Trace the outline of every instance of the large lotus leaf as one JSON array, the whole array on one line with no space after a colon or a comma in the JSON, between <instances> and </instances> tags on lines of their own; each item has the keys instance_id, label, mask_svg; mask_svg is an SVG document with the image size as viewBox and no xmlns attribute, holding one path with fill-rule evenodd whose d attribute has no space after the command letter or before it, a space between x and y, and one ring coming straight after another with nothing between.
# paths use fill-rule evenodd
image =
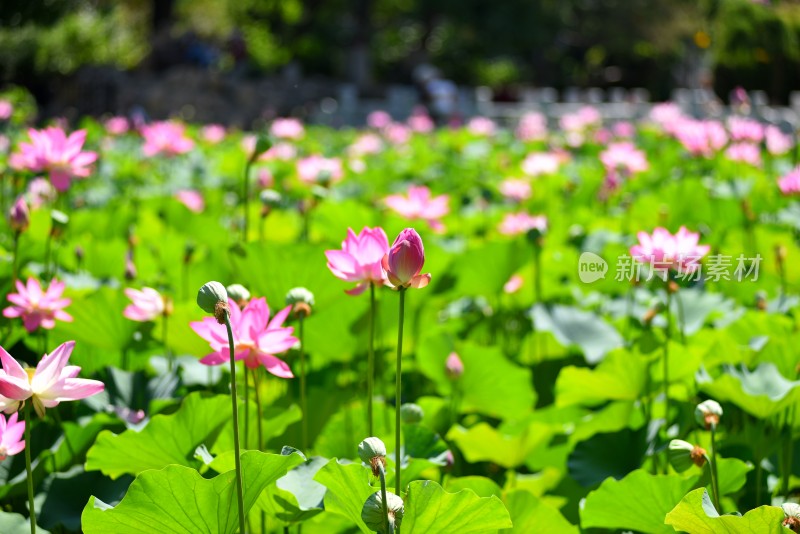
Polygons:
<instances>
[{"instance_id":1,"label":"large lotus leaf","mask_svg":"<svg viewBox=\"0 0 800 534\"><path fill-rule=\"evenodd\" d=\"M712 314L721 315L734 313L735 309L734 302L720 294L694 289L683 289L675 294L672 305L673 316L677 318L676 326L682 326L685 335L692 335L702 328L707 318Z\"/></svg>"},{"instance_id":2,"label":"large lotus leaf","mask_svg":"<svg viewBox=\"0 0 800 534\"><path fill-rule=\"evenodd\" d=\"M99 470L113 479L125 474L137 474L148 469L158 469L170 464L178 464L188 466L199 466L199 461L194 458L194 452L198 445L213 442L224 423L230 419L230 398L226 396L203 397L200 393L193 393L186 397L178 410L174 414L154 416L142 431L128 430L118 435L105 431L101 432L92 448L87 452L86 470Z\"/></svg>"},{"instance_id":3,"label":"large lotus leaf","mask_svg":"<svg viewBox=\"0 0 800 534\"><path fill-rule=\"evenodd\" d=\"M664 524L664 518L696 483L697 477L685 478L678 475L654 475L640 469L632 472L620 481L610 478L603 482L598 489L589 493L583 507L580 511L581 527L585 529L595 527L613 529L628 529L655 534L675 532L670 526Z\"/></svg>"},{"instance_id":4,"label":"large lotus leaf","mask_svg":"<svg viewBox=\"0 0 800 534\"><path fill-rule=\"evenodd\" d=\"M465 489L469 489L475 492L479 497L489 497L493 495L502 496L502 490L494 481L488 478L479 476L466 476L464 477L448 477L445 483L445 489L449 492L454 493Z\"/></svg>"},{"instance_id":5,"label":"large lotus leaf","mask_svg":"<svg viewBox=\"0 0 800 534\"><path fill-rule=\"evenodd\" d=\"M239 515L236 494L236 471L228 471L210 479L204 479L196 470L178 465L170 465L160 470L149 470L141 473L131 485L122 501L115 507L102 506L93 496L84 509L82 517L82 527L85 534L162 534L166 532L177 534L233 534L238 528ZM302 456L295 454L285 456L263 453L259 451L245 451L241 456L245 514L249 511L263 490L294 466L302 462Z\"/></svg>"},{"instance_id":6,"label":"large lotus leaf","mask_svg":"<svg viewBox=\"0 0 800 534\"><path fill-rule=\"evenodd\" d=\"M785 514L781 508L773 506L762 506L748 512L742 516L734 515L720 515L714 507L706 489L700 488L689 493L666 515L665 522L676 530L696 534L749 534L753 533L766 534L780 534L789 531L781 525Z\"/></svg>"},{"instance_id":7,"label":"large lotus leaf","mask_svg":"<svg viewBox=\"0 0 800 534\"><path fill-rule=\"evenodd\" d=\"M467 461L472 462L489 461L506 468L513 468L524 464L528 456L538 448L545 446L553 436L554 432L551 426L540 423L533 422L521 428L517 434L505 434L486 423L481 422L468 429L458 426L452 428L447 438L455 442Z\"/></svg>"},{"instance_id":8,"label":"large lotus leaf","mask_svg":"<svg viewBox=\"0 0 800 534\"><path fill-rule=\"evenodd\" d=\"M555 392L557 406L567 406L575 404L589 406L599 405L614 400L624 400L633 401L638 399L644 390L647 378L647 361L637 354L624 350L618 350L610 353L602 363L595 369L581 367L569 366L562 369L556 381Z\"/></svg>"},{"instance_id":9,"label":"large lotus leaf","mask_svg":"<svg viewBox=\"0 0 800 534\"><path fill-rule=\"evenodd\" d=\"M770 363L759 364L753 372L745 368L739 368L731 366L724 366L722 374L713 379L703 367L697 374L696 380L700 390L717 400L730 402L736 405L746 412L758 418L763 419L782 411L800 401L800 381L792 381L787 379L780 373L775 365Z\"/></svg>"},{"instance_id":10,"label":"large lotus leaf","mask_svg":"<svg viewBox=\"0 0 800 534\"><path fill-rule=\"evenodd\" d=\"M564 347L579 346L588 363L598 363L609 351L623 346L624 340L614 327L605 322L602 318L594 313L567 306L555 305L550 307L537 304L531 309L531 316L537 331L550 332Z\"/></svg>"},{"instance_id":11,"label":"large lotus leaf","mask_svg":"<svg viewBox=\"0 0 800 534\"><path fill-rule=\"evenodd\" d=\"M291 523L306 520L321 512L323 508L323 499L326 491L325 487L314 479L318 471L329 461L321 457L314 457L307 462L297 466L265 490L258 499L256 506L270 515L286 523Z\"/></svg>"},{"instance_id":12,"label":"large lotus leaf","mask_svg":"<svg viewBox=\"0 0 800 534\"><path fill-rule=\"evenodd\" d=\"M620 479L632 471L640 467L647 450L646 428L642 427L638 430L623 429L612 433L599 433L584 441L578 443L569 456L568 465L570 476L582 486L591 487L609 477Z\"/></svg>"},{"instance_id":13,"label":"large lotus leaf","mask_svg":"<svg viewBox=\"0 0 800 534\"><path fill-rule=\"evenodd\" d=\"M478 532L482 532L511 527L512 523L508 512L500 499L495 496L482 498L469 489L462 490L457 493L448 493L438 483L431 481L415 481L409 485L405 503L405 514L402 526L402 532L412 534L425 534L435 532L439 534Z\"/></svg>"},{"instance_id":14,"label":"large lotus leaf","mask_svg":"<svg viewBox=\"0 0 800 534\"><path fill-rule=\"evenodd\" d=\"M444 465L446 453L448 449L447 444L442 440L440 436L426 427L415 423L413 424L404 424L402 428L404 455L414 458L425 459L430 459L432 462Z\"/></svg>"},{"instance_id":15,"label":"large lotus leaf","mask_svg":"<svg viewBox=\"0 0 800 534\"><path fill-rule=\"evenodd\" d=\"M501 418L519 418L529 412L536 402L536 395L532 383L530 371L509 361L498 347L482 347L468 343L458 346L456 351L464 364L464 372L455 386L447 379L444 372L446 360L453 348L444 336L432 336L418 346L417 364L421 371L437 383L437 388L441 394L449 396L454 387L459 388L460 396L460 410L465 413L473 412Z\"/></svg>"},{"instance_id":16,"label":"large lotus leaf","mask_svg":"<svg viewBox=\"0 0 800 534\"><path fill-rule=\"evenodd\" d=\"M30 534L30 525L29 518L19 514L0 511L0 531L4 534ZM36 530L37 534L49 534L49 531L45 530L37 525Z\"/></svg>"},{"instance_id":17,"label":"large lotus leaf","mask_svg":"<svg viewBox=\"0 0 800 534\"><path fill-rule=\"evenodd\" d=\"M559 511L553 508L531 493L524 490L515 490L505 494L504 501L510 514L513 525L512 529L501 531L510 533L525 534L533 532L556 532L566 534L579 534L579 528L569 523Z\"/></svg>"},{"instance_id":18,"label":"large lotus leaf","mask_svg":"<svg viewBox=\"0 0 800 534\"><path fill-rule=\"evenodd\" d=\"M368 534L373 532L366 525L361 518L361 512L364 503L369 496L380 489L370 485L369 480L372 475L368 469L358 463L351 463L344 465L335 459L331 459L326 465L319 470L314 479L327 488L324 499L324 507L326 511L345 516L351 520L363 533ZM390 487L386 489L392 491Z\"/></svg>"}]
</instances>

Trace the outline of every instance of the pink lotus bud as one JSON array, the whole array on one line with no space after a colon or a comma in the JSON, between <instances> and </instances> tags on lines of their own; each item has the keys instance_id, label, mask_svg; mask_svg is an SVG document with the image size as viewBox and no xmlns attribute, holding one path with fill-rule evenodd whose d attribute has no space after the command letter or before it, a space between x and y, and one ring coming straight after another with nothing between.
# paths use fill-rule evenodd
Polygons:
<instances>
[{"instance_id":1,"label":"pink lotus bud","mask_svg":"<svg viewBox=\"0 0 800 534\"><path fill-rule=\"evenodd\" d=\"M396 288L406 288L410 287L421 288L427 286L432 276L428 273L423 275L419 273L424 265L424 249L422 241L417 232L411 228L406 228L397 237L389 251L382 260L382 267L386 271L389 282Z\"/></svg>"},{"instance_id":2,"label":"pink lotus bud","mask_svg":"<svg viewBox=\"0 0 800 534\"><path fill-rule=\"evenodd\" d=\"M16 232L24 232L28 228L30 221L30 214L28 206L23 196L19 196L10 210L9 217L11 228Z\"/></svg>"},{"instance_id":3,"label":"pink lotus bud","mask_svg":"<svg viewBox=\"0 0 800 534\"><path fill-rule=\"evenodd\" d=\"M446 361L445 367L445 371L448 378L452 380L458 380L464 372L464 367L463 363L460 358L456 352L452 352L448 357Z\"/></svg>"}]
</instances>

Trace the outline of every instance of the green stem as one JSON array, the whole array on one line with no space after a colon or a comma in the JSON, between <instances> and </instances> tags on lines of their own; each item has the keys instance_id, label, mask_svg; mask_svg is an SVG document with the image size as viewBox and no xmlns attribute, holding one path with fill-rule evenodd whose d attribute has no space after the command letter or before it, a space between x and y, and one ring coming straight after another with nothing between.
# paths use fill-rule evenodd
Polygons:
<instances>
[{"instance_id":1,"label":"green stem","mask_svg":"<svg viewBox=\"0 0 800 534\"><path fill-rule=\"evenodd\" d=\"M386 484L385 474L385 470L383 464L379 462L378 464L379 470L379 476L381 487L381 493L383 508L384 529L387 534L393 532L392 526L390 524L388 516L388 506Z\"/></svg>"},{"instance_id":2,"label":"green stem","mask_svg":"<svg viewBox=\"0 0 800 534\"><path fill-rule=\"evenodd\" d=\"M666 440L669 424L670 402L669 397L669 344L671 336L672 321L671 314L671 293L667 285L666 290L667 294L666 299L666 308L665 312L667 323L665 331L665 338L663 356L663 382L664 404L664 415L665 419L664 426L664 435ZM667 470L669 464L667 462Z\"/></svg>"},{"instance_id":3,"label":"green stem","mask_svg":"<svg viewBox=\"0 0 800 534\"><path fill-rule=\"evenodd\" d=\"M243 243L247 243L247 237L249 225L249 178L252 162L252 158L249 158L246 164L244 173L242 189L242 195L244 214L243 220L242 235L241 239Z\"/></svg>"},{"instance_id":4,"label":"green stem","mask_svg":"<svg viewBox=\"0 0 800 534\"><path fill-rule=\"evenodd\" d=\"M298 325L300 345L300 397L302 417L302 446L304 454L308 454L308 420L306 382L306 363L304 343L304 314L299 314L299 320Z\"/></svg>"},{"instance_id":5,"label":"green stem","mask_svg":"<svg viewBox=\"0 0 800 534\"><path fill-rule=\"evenodd\" d=\"M716 425L712 424L710 429L711 433L711 463L710 467L712 491L714 500L714 505L719 513L722 514L720 503L717 462L716 449Z\"/></svg>"},{"instance_id":6,"label":"green stem","mask_svg":"<svg viewBox=\"0 0 800 534\"><path fill-rule=\"evenodd\" d=\"M32 424L32 420L30 410L32 399L25 403L24 410L24 414L25 426L24 430L25 438L25 456L27 479L28 496L30 516L30 524L31 534L36 534L36 525L34 497L33 476L31 464L31 454L30 450L31 444L31 434L30 428Z\"/></svg>"},{"instance_id":7,"label":"green stem","mask_svg":"<svg viewBox=\"0 0 800 534\"><path fill-rule=\"evenodd\" d=\"M396 494L401 497L401 417L400 413L401 397L402 348L403 334L405 289L400 287L399 292L399 313L397 355L396 361L395 410L395 430L396 434L395 447L395 470L396 468L395 480Z\"/></svg>"},{"instance_id":8,"label":"green stem","mask_svg":"<svg viewBox=\"0 0 800 534\"><path fill-rule=\"evenodd\" d=\"M245 520L243 494L242 475L240 453L238 410L238 403L236 389L236 375L234 345L234 340L230 318L230 312L225 309L224 317L229 343L230 370L231 378L231 392L234 441L235 466L239 517L240 534L245 534Z\"/></svg>"},{"instance_id":9,"label":"green stem","mask_svg":"<svg viewBox=\"0 0 800 534\"><path fill-rule=\"evenodd\" d=\"M11 282L13 286L16 281L18 277L18 256L19 240L21 233L19 232L14 232L13 240L12 259L12 278Z\"/></svg>"},{"instance_id":10,"label":"green stem","mask_svg":"<svg viewBox=\"0 0 800 534\"><path fill-rule=\"evenodd\" d=\"M43 276L43 280L49 280L50 268L51 244L52 240L52 232L50 232L47 237L45 245L44 266Z\"/></svg>"},{"instance_id":11,"label":"green stem","mask_svg":"<svg viewBox=\"0 0 800 534\"><path fill-rule=\"evenodd\" d=\"M249 441L249 376L250 372L246 365L244 367L244 428L243 441L244 449L248 449Z\"/></svg>"},{"instance_id":12,"label":"green stem","mask_svg":"<svg viewBox=\"0 0 800 534\"><path fill-rule=\"evenodd\" d=\"M166 355L168 363L168 370L171 374L174 370L175 364L174 360L174 356L168 345L168 317L167 313L162 313L162 341Z\"/></svg>"},{"instance_id":13,"label":"green stem","mask_svg":"<svg viewBox=\"0 0 800 534\"><path fill-rule=\"evenodd\" d=\"M253 373L254 383L254 390L257 413L257 439L256 448L259 450L263 450L266 446L263 441L263 410L260 395L260 368L256 368Z\"/></svg>"},{"instance_id":14,"label":"green stem","mask_svg":"<svg viewBox=\"0 0 800 534\"><path fill-rule=\"evenodd\" d=\"M678 326L681 342L684 346L686 344L685 323L685 309L683 304L683 300L676 291L675 295L675 299L677 307L678 317Z\"/></svg>"},{"instance_id":15,"label":"green stem","mask_svg":"<svg viewBox=\"0 0 800 534\"><path fill-rule=\"evenodd\" d=\"M374 437L373 426L373 408L374 386L375 365L374 346L374 335L375 327L374 323L375 305L375 288L374 283L370 282L370 301L369 324L368 364L367 387L367 401L368 435Z\"/></svg>"}]
</instances>

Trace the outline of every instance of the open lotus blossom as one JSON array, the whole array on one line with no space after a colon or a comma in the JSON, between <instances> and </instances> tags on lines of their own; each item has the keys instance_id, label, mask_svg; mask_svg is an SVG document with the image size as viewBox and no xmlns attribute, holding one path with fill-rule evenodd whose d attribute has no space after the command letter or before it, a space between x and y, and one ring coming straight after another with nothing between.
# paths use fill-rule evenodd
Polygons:
<instances>
[{"instance_id":1,"label":"open lotus blossom","mask_svg":"<svg viewBox=\"0 0 800 534\"><path fill-rule=\"evenodd\" d=\"M731 139L736 142L746 142L758 144L764 139L765 132L764 127L760 122L752 119L742 117L732 116L727 120L727 124Z\"/></svg>"},{"instance_id":2,"label":"open lotus blossom","mask_svg":"<svg viewBox=\"0 0 800 534\"><path fill-rule=\"evenodd\" d=\"M345 292L350 295L360 295L372 282L378 286L383 285L385 281L385 276L381 264L383 258L389 251L388 239L383 229L379 227L372 229L364 227L358 235L350 228L348 228L347 237L342 243L342 250L329 250L325 252L328 261L327 266L336 277L348 282L358 282L354 288Z\"/></svg>"},{"instance_id":3,"label":"open lotus blossom","mask_svg":"<svg viewBox=\"0 0 800 534\"><path fill-rule=\"evenodd\" d=\"M349 155L353 157L360 157L366 155L379 153L383 148L383 142L378 134L372 133L367 133L359 136L348 149Z\"/></svg>"},{"instance_id":4,"label":"open lotus blossom","mask_svg":"<svg viewBox=\"0 0 800 534\"><path fill-rule=\"evenodd\" d=\"M3 315L8 318L22 317L24 326L28 332L32 332L39 328L50 329L54 328L56 320L70 322L74 319L63 309L71 303L71 299L61 297L65 286L63 282L53 279L45 292L36 278L29 278L26 285L17 279L16 283L17 293L11 293L6 297L13 305L3 310Z\"/></svg>"},{"instance_id":5,"label":"open lotus blossom","mask_svg":"<svg viewBox=\"0 0 800 534\"><path fill-rule=\"evenodd\" d=\"M404 124L392 122L383 129L383 134L390 143L396 145L404 145L408 143L411 138L412 130Z\"/></svg>"},{"instance_id":6,"label":"open lotus blossom","mask_svg":"<svg viewBox=\"0 0 800 534\"><path fill-rule=\"evenodd\" d=\"M517 202L521 202L530 198L531 196L531 186L526 180L518 179L505 179L499 186L500 193L507 199Z\"/></svg>"},{"instance_id":7,"label":"open lotus blossom","mask_svg":"<svg viewBox=\"0 0 800 534\"><path fill-rule=\"evenodd\" d=\"M305 132L303 124L300 120L293 118L278 118L273 121L270 129L270 133L277 138L297 140L303 137Z\"/></svg>"},{"instance_id":8,"label":"open lotus blossom","mask_svg":"<svg viewBox=\"0 0 800 534\"><path fill-rule=\"evenodd\" d=\"M172 121L161 121L142 126L141 131L145 141L143 148L144 155L148 157L152 157L159 154L163 154L167 156L173 156L189 152L194 146L194 142L185 135L185 125Z\"/></svg>"},{"instance_id":9,"label":"open lotus blossom","mask_svg":"<svg viewBox=\"0 0 800 534\"><path fill-rule=\"evenodd\" d=\"M499 227L499 233L506 235L516 235L525 233L531 230L536 229L543 233L546 232L548 223L546 215L532 216L523 212L519 213L512 213L506 214Z\"/></svg>"},{"instance_id":10,"label":"open lotus blossom","mask_svg":"<svg viewBox=\"0 0 800 534\"><path fill-rule=\"evenodd\" d=\"M201 193L196 190L180 190L175 193L175 198L183 204L186 208L195 213L201 213L205 208L205 202Z\"/></svg>"},{"instance_id":11,"label":"open lotus blossom","mask_svg":"<svg viewBox=\"0 0 800 534\"><path fill-rule=\"evenodd\" d=\"M719 121L709 120L700 121L691 119L682 119L672 125L673 130L673 134L689 153L696 156L712 157L728 143L728 135L723 125Z\"/></svg>"},{"instance_id":12,"label":"open lotus blossom","mask_svg":"<svg viewBox=\"0 0 800 534\"><path fill-rule=\"evenodd\" d=\"M127 297L131 299L132 303L127 306L123 312L123 316L134 321L143 322L151 321L164 314L166 306L165 298L155 289L148 287L143 287L141 291L131 288L127 288L123 291Z\"/></svg>"},{"instance_id":13,"label":"open lotus blossom","mask_svg":"<svg viewBox=\"0 0 800 534\"><path fill-rule=\"evenodd\" d=\"M210 124L203 127L201 131L201 136L203 140L211 144L216 144L224 140L226 134L226 130L224 126L219 124Z\"/></svg>"},{"instance_id":14,"label":"open lotus blossom","mask_svg":"<svg viewBox=\"0 0 800 534\"><path fill-rule=\"evenodd\" d=\"M780 190L783 195L796 195L800 194L800 166L798 166L778 180L778 185Z\"/></svg>"},{"instance_id":15,"label":"open lotus blossom","mask_svg":"<svg viewBox=\"0 0 800 534\"><path fill-rule=\"evenodd\" d=\"M0 415L0 461L4 460L9 456L13 456L24 450L25 442L22 438L24 433L25 425L25 421L18 421L18 413L14 413L6 420L5 416Z\"/></svg>"},{"instance_id":16,"label":"open lotus blossom","mask_svg":"<svg viewBox=\"0 0 800 534\"><path fill-rule=\"evenodd\" d=\"M424 186L411 186L408 190L407 196L397 194L388 196L384 200L385 204L391 209L403 217L409 219L424 219L434 231L444 231L444 225L439 220L449 213L449 195L440 195L432 198L430 189Z\"/></svg>"},{"instance_id":17,"label":"open lotus blossom","mask_svg":"<svg viewBox=\"0 0 800 534\"><path fill-rule=\"evenodd\" d=\"M79 400L104 391L104 385L101 381L76 378L81 367L66 365L75 345L75 341L68 341L58 346L52 353L44 355L35 369L25 369L0 346L0 361L2 365L0 372L0 394L7 399L4 411L8 413L17 411L21 403L30 399L36 412L40 417L44 417L45 409L54 407L63 401Z\"/></svg>"},{"instance_id":18,"label":"open lotus blossom","mask_svg":"<svg viewBox=\"0 0 800 534\"><path fill-rule=\"evenodd\" d=\"M637 149L633 143L627 142L619 142L617 143L611 143L599 156L600 160L608 172L615 172L620 174L625 177L630 177L636 174L647 170L649 166L645 155L642 151Z\"/></svg>"},{"instance_id":19,"label":"open lotus blossom","mask_svg":"<svg viewBox=\"0 0 800 534\"><path fill-rule=\"evenodd\" d=\"M628 139L633 138L636 132L636 129L633 123L626 121L621 121L616 123L612 127L612 132L614 137L622 139Z\"/></svg>"},{"instance_id":20,"label":"open lotus blossom","mask_svg":"<svg viewBox=\"0 0 800 534\"><path fill-rule=\"evenodd\" d=\"M297 150L295 146L287 142L278 142L269 148L269 149L259 156L258 161L268 161L273 160L286 161L293 160L297 155Z\"/></svg>"},{"instance_id":21,"label":"open lotus blossom","mask_svg":"<svg viewBox=\"0 0 800 534\"><path fill-rule=\"evenodd\" d=\"M367 117L367 123L369 127L380 130L386 127L392 123L392 119L391 115L387 112L382 110L377 110L370 113Z\"/></svg>"},{"instance_id":22,"label":"open lotus blossom","mask_svg":"<svg viewBox=\"0 0 800 534\"><path fill-rule=\"evenodd\" d=\"M343 176L343 167L340 158L327 158L320 155L313 155L297 161L296 165L298 176L303 183L310 184L314 184L323 182L328 183L334 183L340 181Z\"/></svg>"},{"instance_id":23,"label":"open lotus blossom","mask_svg":"<svg viewBox=\"0 0 800 534\"><path fill-rule=\"evenodd\" d=\"M123 116L115 116L107 119L104 124L105 129L108 134L117 136L122 135L128 132L130 128L129 122L127 118Z\"/></svg>"},{"instance_id":24,"label":"open lotus blossom","mask_svg":"<svg viewBox=\"0 0 800 534\"><path fill-rule=\"evenodd\" d=\"M561 158L558 154L552 153L531 153L522 161L522 170L526 175L534 177L547 174L553 174L557 172L561 163Z\"/></svg>"},{"instance_id":25,"label":"open lotus blossom","mask_svg":"<svg viewBox=\"0 0 800 534\"><path fill-rule=\"evenodd\" d=\"M270 319L270 311L265 298L252 298L242 311L233 300L229 300L230 319L234 341L235 360L243 360L247 367L253 369L262 364L270 374L283 378L292 378L293 374L287 364L274 354L285 352L299 341L293 335L294 328L282 326L292 308L287 306ZM205 340L209 342L213 352L201 359L200 363L207 365L220 365L229 362L229 348L226 328L224 324L219 324L214 317L205 317L202 321L190 323L191 328Z\"/></svg>"},{"instance_id":26,"label":"open lotus blossom","mask_svg":"<svg viewBox=\"0 0 800 534\"><path fill-rule=\"evenodd\" d=\"M532 112L523 115L515 131L516 137L523 141L537 141L546 139L548 131L547 126L547 119L543 114L536 112Z\"/></svg>"},{"instance_id":27,"label":"open lotus blossom","mask_svg":"<svg viewBox=\"0 0 800 534\"><path fill-rule=\"evenodd\" d=\"M785 154L794 146L794 142L792 136L784 133L777 127L772 125L768 125L765 130L765 138L767 150L771 155L776 156Z\"/></svg>"},{"instance_id":28,"label":"open lotus blossom","mask_svg":"<svg viewBox=\"0 0 800 534\"><path fill-rule=\"evenodd\" d=\"M470 119L466 126L469 132L478 136L491 136L495 134L496 130L496 124L490 118L479 116Z\"/></svg>"},{"instance_id":29,"label":"open lotus blossom","mask_svg":"<svg viewBox=\"0 0 800 534\"><path fill-rule=\"evenodd\" d=\"M433 120L424 109L420 110L416 110L411 114L407 120L407 124L414 132L423 133L428 133L434 130L435 124Z\"/></svg>"},{"instance_id":30,"label":"open lotus blossom","mask_svg":"<svg viewBox=\"0 0 800 534\"><path fill-rule=\"evenodd\" d=\"M52 202L56 199L57 193L52 184L46 178L34 178L28 185L26 193L31 208L35 209Z\"/></svg>"},{"instance_id":31,"label":"open lotus blossom","mask_svg":"<svg viewBox=\"0 0 800 534\"><path fill-rule=\"evenodd\" d=\"M663 102L653 106L649 114L649 118L664 131L668 133L673 133L675 125L686 118L679 106L672 102Z\"/></svg>"},{"instance_id":32,"label":"open lotus blossom","mask_svg":"<svg viewBox=\"0 0 800 534\"><path fill-rule=\"evenodd\" d=\"M750 143L743 142L731 144L725 151L725 156L731 161L746 163L760 168L762 162L760 146Z\"/></svg>"},{"instance_id":33,"label":"open lotus blossom","mask_svg":"<svg viewBox=\"0 0 800 534\"><path fill-rule=\"evenodd\" d=\"M31 143L20 143L18 152L11 155L9 162L11 167L20 170L28 170L34 172L45 172L49 174L49 178L54 187L59 191L66 191L69 187L72 179L87 178L91 172L91 166L97 159L97 153L89 151L82 151L87 134L86 130L78 130L67 136L63 129L56 127L49 127L43 130L28 129L28 133Z\"/></svg>"},{"instance_id":34,"label":"open lotus blossom","mask_svg":"<svg viewBox=\"0 0 800 534\"><path fill-rule=\"evenodd\" d=\"M651 265L654 270L661 271L672 269L682 273L692 273L700 267L699 261L707 254L710 248L708 245L698 245L699 233L691 232L682 225L674 236L667 229L660 227L655 228L652 235L642 231L637 234L640 243L631 247L630 252L631 256L639 262Z\"/></svg>"},{"instance_id":35,"label":"open lotus blossom","mask_svg":"<svg viewBox=\"0 0 800 534\"><path fill-rule=\"evenodd\" d=\"M395 289L412 287L417 288L422 288L428 285L431 279L431 274L420 274L425 260L423 243L418 233L413 228L406 228L400 233L387 253L382 260L382 266L388 280L388 285Z\"/></svg>"}]
</instances>

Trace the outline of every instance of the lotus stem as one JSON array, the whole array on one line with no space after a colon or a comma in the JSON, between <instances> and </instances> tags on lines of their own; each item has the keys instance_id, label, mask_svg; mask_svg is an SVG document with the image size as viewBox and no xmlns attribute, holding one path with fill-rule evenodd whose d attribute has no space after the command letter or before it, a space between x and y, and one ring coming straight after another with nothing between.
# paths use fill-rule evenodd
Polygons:
<instances>
[{"instance_id":1,"label":"lotus stem","mask_svg":"<svg viewBox=\"0 0 800 534\"><path fill-rule=\"evenodd\" d=\"M308 416L307 403L306 380L306 363L304 339L304 314L299 314L298 319L298 326L300 346L300 397L302 416L302 444L303 452L307 453L309 440L308 433Z\"/></svg>"},{"instance_id":2,"label":"lotus stem","mask_svg":"<svg viewBox=\"0 0 800 534\"><path fill-rule=\"evenodd\" d=\"M404 306L405 288L399 288L399 313L397 353L396 363L395 410L395 430L396 434L395 447L395 468L396 472L395 477L395 487L397 496L401 496L401 415L400 411L401 401L401 388L402 354L403 329L404 317Z\"/></svg>"},{"instance_id":3,"label":"lotus stem","mask_svg":"<svg viewBox=\"0 0 800 534\"><path fill-rule=\"evenodd\" d=\"M394 533L388 517L387 492L386 487L385 470L382 462L378 462L380 485L381 483L381 493L383 508L384 529L387 534Z\"/></svg>"},{"instance_id":4,"label":"lotus stem","mask_svg":"<svg viewBox=\"0 0 800 534\"><path fill-rule=\"evenodd\" d=\"M721 514L722 510L720 504L717 460L716 449L716 424L712 424L710 427L711 437L711 449L710 468L712 491L714 500L714 504L718 512Z\"/></svg>"},{"instance_id":5,"label":"lotus stem","mask_svg":"<svg viewBox=\"0 0 800 534\"><path fill-rule=\"evenodd\" d=\"M245 534L245 520L243 495L242 474L240 454L239 426L238 417L238 402L236 390L236 375L234 341L230 319L230 312L226 309L224 312L224 319L227 331L229 347L231 382L231 389L232 411L234 430L234 447L238 505L240 534Z\"/></svg>"},{"instance_id":6,"label":"lotus stem","mask_svg":"<svg viewBox=\"0 0 800 534\"><path fill-rule=\"evenodd\" d=\"M31 433L30 429L32 422L30 408L33 399L25 403L24 409L25 429L24 427L25 441L25 458L27 478L27 485L29 506L30 518L30 528L31 534L36 534L36 524L34 494L33 479L30 445L31 447Z\"/></svg>"},{"instance_id":7,"label":"lotus stem","mask_svg":"<svg viewBox=\"0 0 800 534\"><path fill-rule=\"evenodd\" d=\"M367 410L368 436L374 436L373 427L373 403L374 391L375 369L374 340L375 324L375 288L374 283L370 282L370 296L369 329L368 362L367 389Z\"/></svg>"}]
</instances>

